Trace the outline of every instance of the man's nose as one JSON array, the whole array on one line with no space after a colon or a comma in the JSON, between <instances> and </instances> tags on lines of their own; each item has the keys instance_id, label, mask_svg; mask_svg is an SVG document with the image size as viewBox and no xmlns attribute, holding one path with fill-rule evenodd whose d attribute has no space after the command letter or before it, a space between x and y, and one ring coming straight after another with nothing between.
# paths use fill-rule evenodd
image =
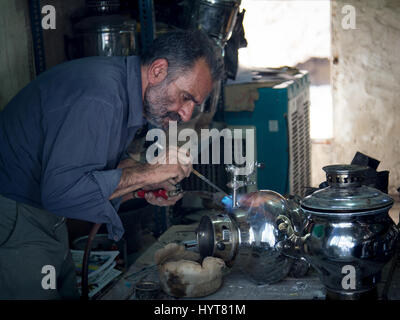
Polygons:
<instances>
[{"instance_id":1,"label":"man's nose","mask_svg":"<svg viewBox=\"0 0 400 320\"><path fill-rule=\"evenodd\" d=\"M178 113L180 116L183 122L186 122L190 120L194 110L195 105L194 102L189 102L184 105L179 109Z\"/></svg>"}]
</instances>

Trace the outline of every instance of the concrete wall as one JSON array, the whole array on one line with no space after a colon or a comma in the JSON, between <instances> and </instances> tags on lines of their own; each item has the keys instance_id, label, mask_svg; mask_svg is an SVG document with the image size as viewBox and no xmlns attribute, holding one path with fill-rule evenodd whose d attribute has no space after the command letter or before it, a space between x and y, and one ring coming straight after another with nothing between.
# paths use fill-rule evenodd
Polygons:
<instances>
[{"instance_id":1,"label":"concrete wall","mask_svg":"<svg viewBox=\"0 0 400 320\"><path fill-rule=\"evenodd\" d=\"M2 0L0 12L0 111L6 105L17 92L30 82L34 75L33 56L30 23L28 11L28 0Z\"/></svg>"},{"instance_id":2,"label":"concrete wall","mask_svg":"<svg viewBox=\"0 0 400 320\"><path fill-rule=\"evenodd\" d=\"M396 193L396 188L400 186L400 43L400 4L398 0L375 1L371 0L338 0L332 2L332 76L334 131L334 137L332 147L325 151L331 150L330 160L334 163L349 163L357 150L382 161L377 170L390 170L390 191ZM342 26L342 20L345 15L340 10L347 4L354 6L356 13L356 29L345 30Z\"/></svg>"}]
</instances>

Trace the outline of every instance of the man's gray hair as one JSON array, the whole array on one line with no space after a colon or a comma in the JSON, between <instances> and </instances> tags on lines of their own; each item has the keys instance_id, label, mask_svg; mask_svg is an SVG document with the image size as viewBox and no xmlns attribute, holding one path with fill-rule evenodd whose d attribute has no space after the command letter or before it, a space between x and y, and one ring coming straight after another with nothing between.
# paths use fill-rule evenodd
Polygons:
<instances>
[{"instance_id":1,"label":"man's gray hair","mask_svg":"<svg viewBox=\"0 0 400 320\"><path fill-rule=\"evenodd\" d=\"M218 48L215 42L205 32L198 30L180 30L166 33L156 38L151 46L141 56L141 61L142 65L151 65L156 59L166 59L168 62L168 79L172 80L177 78L181 72L190 70L199 59L203 58L209 67L214 82L222 79L224 70L223 59L221 53L221 49Z\"/></svg>"}]
</instances>

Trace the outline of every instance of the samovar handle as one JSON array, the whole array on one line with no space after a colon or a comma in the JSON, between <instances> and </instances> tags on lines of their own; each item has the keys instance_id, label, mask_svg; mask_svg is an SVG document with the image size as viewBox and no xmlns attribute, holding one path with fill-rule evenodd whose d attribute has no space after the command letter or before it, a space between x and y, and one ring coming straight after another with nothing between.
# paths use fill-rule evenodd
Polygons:
<instances>
[{"instance_id":1,"label":"samovar handle","mask_svg":"<svg viewBox=\"0 0 400 320\"><path fill-rule=\"evenodd\" d=\"M277 221L278 229L283 232L287 235L287 239L281 241L277 244L279 249L281 249L285 254L289 256L291 255L297 257L303 257L308 253L307 246L307 241L311 234L309 233L302 235L298 234L294 229L293 225L290 219L285 215L279 215L276 220ZM306 230L309 222L308 220L304 230Z\"/></svg>"}]
</instances>

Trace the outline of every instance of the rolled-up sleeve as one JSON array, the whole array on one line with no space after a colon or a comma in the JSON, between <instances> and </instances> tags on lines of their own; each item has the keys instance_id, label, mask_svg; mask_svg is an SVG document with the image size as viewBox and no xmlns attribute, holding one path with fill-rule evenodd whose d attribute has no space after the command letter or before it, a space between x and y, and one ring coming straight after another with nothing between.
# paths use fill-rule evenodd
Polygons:
<instances>
[{"instance_id":1,"label":"rolled-up sleeve","mask_svg":"<svg viewBox=\"0 0 400 320\"><path fill-rule=\"evenodd\" d=\"M109 198L118 186L122 173L121 169L107 169L108 157L108 148L115 138L115 120L118 116L118 109L96 99L81 99L78 103L61 108L68 108L68 112L60 112L56 109L43 116L47 117L44 128L44 144L42 164L41 193L42 203L45 209L55 214L71 218L106 224L111 239L119 240L124 233L121 221L117 213L119 201L110 202Z\"/></svg>"}]
</instances>

